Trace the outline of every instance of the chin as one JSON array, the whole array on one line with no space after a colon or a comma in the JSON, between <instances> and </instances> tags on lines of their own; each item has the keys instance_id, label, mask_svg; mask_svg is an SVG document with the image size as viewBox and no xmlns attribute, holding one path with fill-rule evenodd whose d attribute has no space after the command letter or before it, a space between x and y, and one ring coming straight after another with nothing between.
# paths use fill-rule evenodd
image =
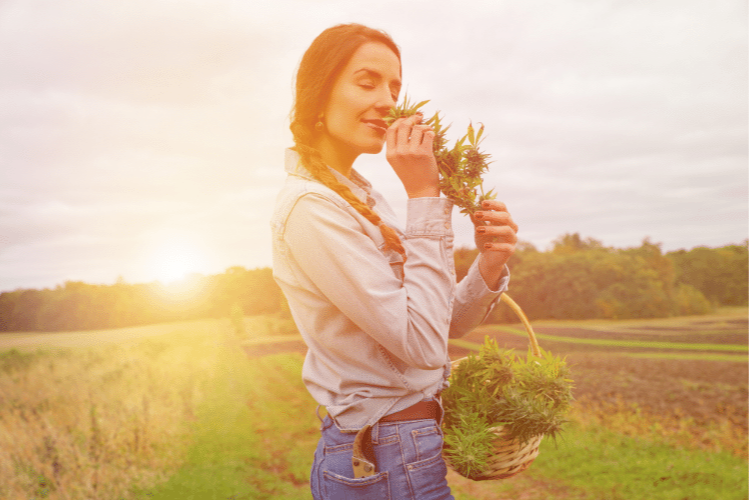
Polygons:
<instances>
[{"instance_id":1,"label":"chin","mask_svg":"<svg viewBox=\"0 0 749 500\"><path fill-rule=\"evenodd\" d=\"M361 152L363 154L379 154L383 150L384 146L384 141L379 142L375 143L362 147Z\"/></svg>"},{"instance_id":2,"label":"chin","mask_svg":"<svg viewBox=\"0 0 749 500\"><path fill-rule=\"evenodd\" d=\"M378 146L380 147L374 147L367 150L363 151L363 154L378 154L382 152L383 148L383 146Z\"/></svg>"}]
</instances>

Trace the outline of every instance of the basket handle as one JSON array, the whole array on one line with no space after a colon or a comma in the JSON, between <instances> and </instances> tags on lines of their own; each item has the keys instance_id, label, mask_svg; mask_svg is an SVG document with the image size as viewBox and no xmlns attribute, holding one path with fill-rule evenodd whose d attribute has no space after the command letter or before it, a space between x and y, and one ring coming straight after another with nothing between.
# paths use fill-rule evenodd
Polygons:
<instances>
[{"instance_id":1,"label":"basket handle","mask_svg":"<svg viewBox=\"0 0 749 500\"><path fill-rule=\"evenodd\" d=\"M539 345L530 323L528 319L520 307L510 296L503 292L500 296L500 300L506 303L515 313L519 318L523 324L529 337L530 342L533 354L540 358L541 354Z\"/></svg>"}]
</instances>

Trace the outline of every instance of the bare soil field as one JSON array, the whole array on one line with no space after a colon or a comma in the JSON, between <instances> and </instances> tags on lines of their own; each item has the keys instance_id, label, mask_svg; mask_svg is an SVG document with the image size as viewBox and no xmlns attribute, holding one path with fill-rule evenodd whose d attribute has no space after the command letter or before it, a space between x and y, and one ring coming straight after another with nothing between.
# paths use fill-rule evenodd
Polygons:
<instances>
[{"instance_id":1,"label":"bare soil field","mask_svg":"<svg viewBox=\"0 0 749 500\"><path fill-rule=\"evenodd\" d=\"M665 330L665 327L657 328L651 328L637 327L643 331L632 332L597 330L575 327L540 327L534 330L538 333L559 336L585 339L594 338L604 338L609 340L663 342L686 343L731 344L747 346L748 342L745 327L743 333L738 331L734 328L707 332L694 332L679 328Z\"/></svg>"},{"instance_id":2,"label":"bare soil field","mask_svg":"<svg viewBox=\"0 0 749 500\"><path fill-rule=\"evenodd\" d=\"M543 348L567 359L575 382L575 394L579 416L622 427L631 426L631 434L678 435L679 444L714 450L727 449L740 456L747 456L747 422L749 394L747 390L749 371L745 353L726 353L723 360L709 360L710 350L678 350L678 343L747 346L747 318L696 317L646 322L599 324L545 324L541 322L533 329L538 333L573 339L642 340L667 344L663 349L626 346L603 346L572 342L539 341ZM521 355L527 351L528 339L488 324L471 333L465 340L481 344L487 334L496 339L500 346L516 349ZM467 355L468 350L452 345L450 353L453 358Z\"/></svg>"},{"instance_id":3,"label":"bare soil field","mask_svg":"<svg viewBox=\"0 0 749 500\"><path fill-rule=\"evenodd\" d=\"M588 321L578 322L540 322L534 325L534 331L541 336L547 335L554 338L545 338L538 340L544 348L556 354L565 355L575 353L608 353L613 354L650 352L651 353L714 353L731 354L732 352L714 346L724 346L737 348L736 354L746 356L746 349L749 344L748 322L746 317L738 317L734 316L690 317L646 320L595 322ZM482 343L485 335L490 335L507 348L527 350L528 340L524 335L513 335L507 330L524 331L521 325L486 325L478 328L466 337L468 341ZM607 350L600 345L586 344L584 340L598 340L621 343ZM649 347L627 345L633 341L652 343ZM696 344L705 344L704 348L695 350ZM678 344L685 344L683 349L679 349Z\"/></svg>"}]
</instances>

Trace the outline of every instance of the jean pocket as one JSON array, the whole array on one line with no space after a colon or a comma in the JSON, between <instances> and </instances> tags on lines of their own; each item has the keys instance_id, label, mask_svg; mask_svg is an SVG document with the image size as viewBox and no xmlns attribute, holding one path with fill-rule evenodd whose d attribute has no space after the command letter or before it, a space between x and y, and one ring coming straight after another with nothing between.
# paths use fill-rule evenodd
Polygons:
<instances>
[{"instance_id":1,"label":"jean pocket","mask_svg":"<svg viewBox=\"0 0 749 500\"><path fill-rule=\"evenodd\" d=\"M407 473L416 498L426 500L446 500L454 498L446 480L447 468L441 453L439 453L427 459L412 463L406 465Z\"/></svg>"},{"instance_id":2,"label":"jean pocket","mask_svg":"<svg viewBox=\"0 0 749 500\"><path fill-rule=\"evenodd\" d=\"M434 425L429 426L417 429L411 431L416 455L415 461L421 461L434 456L442 452L443 437L440 428Z\"/></svg>"},{"instance_id":3,"label":"jean pocket","mask_svg":"<svg viewBox=\"0 0 749 500\"><path fill-rule=\"evenodd\" d=\"M355 479L351 479L334 473L329 471L323 471L323 489L326 499L335 500L341 499L374 500L391 500L388 472L382 472L369 477Z\"/></svg>"}]
</instances>

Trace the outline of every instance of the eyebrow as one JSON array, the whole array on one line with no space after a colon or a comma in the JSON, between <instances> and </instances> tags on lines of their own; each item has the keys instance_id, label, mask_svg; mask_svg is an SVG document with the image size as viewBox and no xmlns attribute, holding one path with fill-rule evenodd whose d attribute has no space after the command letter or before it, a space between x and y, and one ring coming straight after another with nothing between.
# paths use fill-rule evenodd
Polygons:
<instances>
[{"instance_id":1,"label":"eyebrow","mask_svg":"<svg viewBox=\"0 0 749 500\"><path fill-rule=\"evenodd\" d=\"M373 77L379 78L383 78L382 74L375 70L368 68L363 68L354 72L355 77L359 73L364 72ZM395 79L392 83L396 90L400 91L402 87L402 83L400 79Z\"/></svg>"}]
</instances>

